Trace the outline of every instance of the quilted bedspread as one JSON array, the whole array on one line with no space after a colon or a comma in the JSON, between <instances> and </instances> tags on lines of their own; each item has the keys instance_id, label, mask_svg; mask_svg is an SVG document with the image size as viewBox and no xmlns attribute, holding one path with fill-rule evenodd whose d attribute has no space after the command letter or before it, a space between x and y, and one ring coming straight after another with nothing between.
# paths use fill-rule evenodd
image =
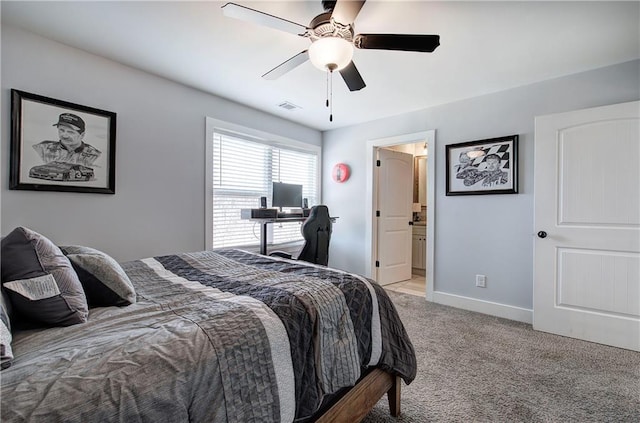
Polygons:
<instances>
[{"instance_id":1,"label":"quilted bedspread","mask_svg":"<svg viewBox=\"0 0 640 423\"><path fill-rule=\"evenodd\" d=\"M156 257L124 263L123 267L136 288L138 302L130 306L91 309L88 323L73 326L25 331L14 334L13 349L15 358L12 366L1 373L1 417L3 422L21 421L110 422L289 422L306 418L316 412L327 395L354 384L368 367L375 366L399 375L409 384L416 375L416 361L412 345L390 299L379 285L359 276L320 266L228 249Z\"/></svg>"}]
</instances>

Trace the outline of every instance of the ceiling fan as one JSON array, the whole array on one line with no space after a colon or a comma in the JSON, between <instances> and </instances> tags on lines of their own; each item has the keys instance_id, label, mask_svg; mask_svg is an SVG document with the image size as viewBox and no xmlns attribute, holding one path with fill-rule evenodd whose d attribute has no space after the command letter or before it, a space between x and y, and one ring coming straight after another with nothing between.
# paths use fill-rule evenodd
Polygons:
<instances>
[{"instance_id":1,"label":"ceiling fan","mask_svg":"<svg viewBox=\"0 0 640 423\"><path fill-rule=\"evenodd\" d=\"M354 34L354 21L366 1L340 0L334 1L322 0L324 12L312 19L308 26L303 25L269 14L233 3L227 3L222 7L224 15L309 38L312 44L308 49L299 53L267 72L261 77L272 80L276 79L310 59L316 68L329 72L338 70L350 91L358 91L366 86L352 59L354 47L361 49L396 50L422 52L433 52L439 45L439 35L389 34Z\"/></svg>"}]
</instances>

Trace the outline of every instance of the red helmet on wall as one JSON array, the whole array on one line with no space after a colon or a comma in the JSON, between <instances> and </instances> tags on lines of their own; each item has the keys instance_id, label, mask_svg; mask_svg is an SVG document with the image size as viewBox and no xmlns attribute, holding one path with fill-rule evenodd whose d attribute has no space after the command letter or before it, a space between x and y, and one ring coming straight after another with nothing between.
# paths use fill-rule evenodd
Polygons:
<instances>
[{"instance_id":1,"label":"red helmet on wall","mask_svg":"<svg viewBox=\"0 0 640 423\"><path fill-rule=\"evenodd\" d=\"M332 171L332 176L333 180L340 183L344 182L349 179L350 173L350 169L348 165L343 163L339 163L334 166L334 167Z\"/></svg>"}]
</instances>

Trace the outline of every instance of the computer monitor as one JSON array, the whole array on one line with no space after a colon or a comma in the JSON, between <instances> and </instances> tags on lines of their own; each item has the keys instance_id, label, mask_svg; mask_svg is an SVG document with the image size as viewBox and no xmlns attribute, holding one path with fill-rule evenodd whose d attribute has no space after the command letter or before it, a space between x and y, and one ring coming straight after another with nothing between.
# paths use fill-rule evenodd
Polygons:
<instances>
[{"instance_id":1,"label":"computer monitor","mask_svg":"<svg viewBox=\"0 0 640 423\"><path fill-rule=\"evenodd\" d=\"M303 200L303 187L302 185L277 182L273 182L272 197L272 207L277 207L281 208L286 207L290 207L301 208Z\"/></svg>"}]
</instances>

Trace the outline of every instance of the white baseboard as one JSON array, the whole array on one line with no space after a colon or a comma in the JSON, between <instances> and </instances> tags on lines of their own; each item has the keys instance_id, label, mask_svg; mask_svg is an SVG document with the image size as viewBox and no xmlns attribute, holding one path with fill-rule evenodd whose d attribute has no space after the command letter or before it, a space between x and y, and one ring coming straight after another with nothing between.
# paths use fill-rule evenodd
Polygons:
<instances>
[{"instance_id":1,"label":"white baseboard","mask_svg":"<svg viewBox=\"0 0 640 423\"><path fill-rule=\"evenodd\" d=\"M525 323L532 324L533 316L533 310L492 302L457 295L443 292L435 291L433 294L433 302L454 307L476 312L517 321Z\"/></svg>"}]
</instances>

